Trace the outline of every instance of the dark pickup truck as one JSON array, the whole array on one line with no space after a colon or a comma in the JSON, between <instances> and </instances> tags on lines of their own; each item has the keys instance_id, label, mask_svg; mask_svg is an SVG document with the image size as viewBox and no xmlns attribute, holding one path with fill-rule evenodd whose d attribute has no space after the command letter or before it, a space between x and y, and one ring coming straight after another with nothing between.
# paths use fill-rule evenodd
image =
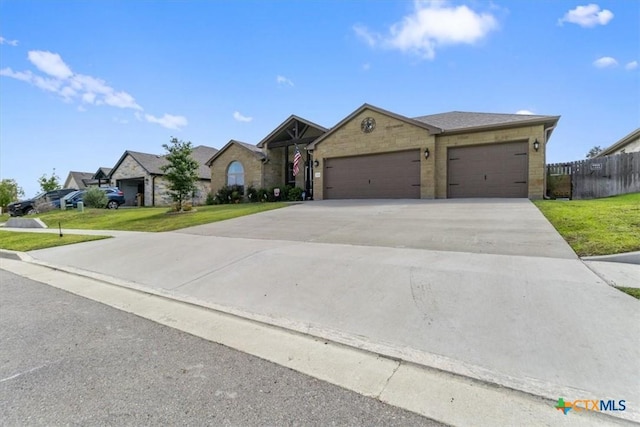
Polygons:
<instances>
[{"instance_id":1,"label":"dark pickup truck","mask_svg":"<svg viewBox=\"0 0 640 427\"><path fill-rule=\"evenodd\" d=\"M9 215L13 217L38 213L38 206L47 205L59 208L61 198L72 192L77 191L76 189L60 189L42 193L32 198L11 203L7 206Z\"/></svg>"}]
</instances>

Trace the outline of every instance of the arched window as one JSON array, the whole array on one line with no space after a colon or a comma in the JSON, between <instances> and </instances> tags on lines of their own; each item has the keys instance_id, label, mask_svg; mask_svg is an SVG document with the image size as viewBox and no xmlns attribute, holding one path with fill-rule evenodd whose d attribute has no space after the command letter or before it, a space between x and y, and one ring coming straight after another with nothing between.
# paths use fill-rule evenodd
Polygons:
<instances>
[{"instance_id":1,"label":"arched window","mask_svg":"<svg viewBox=\"0 0 640 427\"><path fill-rule=\"evenodd\" d=\"M237 161L232 161L229 165L227 171L227 185L232 186L236 185L244 188L244 169L241 163Z\"/></svg>"}]
</instances>

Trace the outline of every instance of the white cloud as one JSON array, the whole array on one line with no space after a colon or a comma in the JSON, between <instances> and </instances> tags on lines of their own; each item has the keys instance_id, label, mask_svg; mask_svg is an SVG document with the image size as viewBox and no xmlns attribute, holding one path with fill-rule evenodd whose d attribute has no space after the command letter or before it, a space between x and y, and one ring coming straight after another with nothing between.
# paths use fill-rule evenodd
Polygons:
<instances>
[{"instance_id":1,"label":"white cloud","mask_svg":"<svg viewBox=\"0 0 640 427\"><path fill-rule=\"evenodd\" d=\"M60 55L46 51L28 51L28 59L41 71L53 77L60 79L65 79L71 77L73 74L70 68L65 64Z\"/></svg>"},{"instance_id":2,"label":"white cloud","mask_svg":"<svg viewBox=\"0 0 640 427\"><path fill-rule=\"evenodd\" d=\"M638 66L638 61L631 61L625 65L625 69L628 70L633 70L637 68Z\"/></svg>"},{"instance_id":3,"label":"white cloud","mask_svg":"<svg viewBox=\"0 0 640 427\"><path fill-rule=\"evenodd\" d=\"M154 123L158 124L168 129L180 129L188 124L187 119L183 116L177 116L166 114L159 118L149 114L145 114L144 116L147 122Z\"/></svg>"},{"instance_id":4,"label":"white cloud","mask_svg":"<svg viewBox=\"0 0 640 427\"><path fill-rule=\"evenodd\" d=\"M357 36L371 47L374 47L379 41L379 36L370 32L365 26L360 24L353 25L353 29Z\"/></svg>"},{"instance_id":5,"label":"white cloud","mask_svg":"<svg viewBox=\"0 0 640 427\"><path fill-rule=\"evenodd\" d=\"M129 94L125 92L121 91L122 92L112 92L105 95L104 99L104 103L110 106L121 108L128 108L142 110L142 108L136 103L134 98Z\"/></svg>"},{"instance_id":6,"label":"white cloud","mask_svg":"<svg viewBox=\"0 0 640 427\"><path fill-rule=\"evenodd\" d=\"M279 75L278 75L276 79L277 83L282 86L294 86L294 83L289 79L283 76Z\"/></svg>"},{"instance_id":7,"label":"white cloud","mask_svg":"<svg viewBox=\"0 0 640 427\"><path fill-rule=\"evenodd\" d=\"M598 25L607 25L615 15L609 10L603 9L601 10L599 5L595 4L590 4L583 6L578 6L574 9L568 11L558 22L559 26L566 22L576 24L582 27L589 28Z\"/></svg>"},{"instance_id":8,"label":"white cloud","mask_svg":"<svg viewBox=\"0 0 640 427\"><path fill-rule=\"evenodd\" d=\"M366 71L370 70L371 66L370 63L366 63L362 65L362 69L365 71Z\"/></svg>"},{"instance_id":9,"label":"white cloud","mask_svg":"<svg viewBox=\"0 0 640 427\"><path fill-rule=\"evenodd\" d=\"M534 115L535 113L529 110L523 109L521 110L517 110L515 114L522 115Z\"/></svg>"},{"instance_id":10,"label":"white cloud","mask_svg":"<svg viewBox=\"0 0 640 427\"><path fill-rule=\"evenodd\" d=\"M187 119L182 116L165 114L161 117L156 117L150 114L142 114L143 108L138 104L133 96L125 91L115 89L104 80L97 77L73 73L70 67L63 61L59 54L46 51L29 51L28 58L31 62L42 74L37 74L30 70L16 71L8 67L0 69L0 76L8 77L28 83L43 90L58 95L64 102L79 102L78 111L86 111L85 105L108 106L123 109L131 109L135 111L134 115L137 120L158 124L169 129L179 129L187 125ZM253 119L240 115L236 119L242 121L249 121Z\"/></svg>"},{"instance_id":11,"label":"white cloud","mask_svg":"<svg viewBox=\"0 0 640 427\"><path fill-rule=\"evenodd\" d=\"M254 119L252 117L248 117L241 114L240 112L236 111L233 113L233 117L236 121L241 122L250 122Z\"/></svg>"},{"instance_id":12,"label":"white cloud","mask_svg":"<svg viewBox=\"0 0 640 427\"><path fill-rule=\"evenodd\" d=\"M87 92L82 95L82 100L84 103L93 104L95 103L96 95L95 93Z\"/></svg>"},{"instance_id":13,"label":"white cloud","mask_svg":"<svg viewBox=\"0 0 640 427\"><path fill-rule=\"evenodd\" d=\"M18 40L10 40L3 38L5 37L0 36L0 45L2 45L6 44L14 47L18 45Z\"/></svg>"},{"instance_id":14,"label":"white cloud","mask_svg":"<svg viewBox=\"0 0 640 427\"><path fill-rule=\"evenodd\" d=\"M605 68L614 67L618 65L618 63L615 59L611 57L606 56L600 58L593 62L593 65L598 68Z\"/></svg>"},{"instance_id":15,"label":"white cloud","mask_svg":"<svg viewBox=\"0 0 640 427\"><path fill-rule=\"evenodd\" d=\"M473 44L479 41L492 31L498 29L498 23L495 17L488 13L478 13L466 6L449 6L449 2L445 0L414 1L414 11L399 22L394 24L390 27L387 35L383 35L372 32L362 25L355 25L353 29L357 36L370 46L374 47L378 46L415 54L425 59L433 59L437 49L444 46L460 44Z\"/></svg>"},{"instance_id":16,"label":"white cloud","mask_svg":"<svg viewBox=\"0 0 640 427\"><path fill-rule=\"evenodd\" d=\"M31 83L33 78L33 74L29 71L21 72L17 72L8 67L5 68L1 69L0 70L0 76L4 76Z\"/></svg>"}]
</instances>

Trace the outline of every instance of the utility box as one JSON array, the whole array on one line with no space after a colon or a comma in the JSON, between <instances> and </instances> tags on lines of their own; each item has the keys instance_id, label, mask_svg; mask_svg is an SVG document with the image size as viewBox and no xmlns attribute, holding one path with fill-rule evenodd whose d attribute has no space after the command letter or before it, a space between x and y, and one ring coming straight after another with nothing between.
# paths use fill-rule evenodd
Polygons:
<instances>
[{"instance_id":1,"label":"utility box","mask_svg":"<svg viewBox=\"0 0 640 427\"><path fill-rule=\"evenodd\" d=\"M83 201L78 201L77 204L77 211L80 212L84 212L84 205Z\"/></svg>"}]
</instances>

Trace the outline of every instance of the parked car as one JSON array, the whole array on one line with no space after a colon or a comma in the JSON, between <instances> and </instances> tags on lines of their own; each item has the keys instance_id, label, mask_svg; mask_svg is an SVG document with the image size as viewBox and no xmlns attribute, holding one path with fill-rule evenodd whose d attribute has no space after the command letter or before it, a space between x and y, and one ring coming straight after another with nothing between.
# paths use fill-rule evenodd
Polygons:
<instances>
[{"instance_id":1,"label":"parked car","mask_svg":"<svg viewBox=\"0 0 640 427\"><path fill-rule=\"evenodd\" d=\"M124 193L120 189L116 187L99 187L100 190L104 191L107 196L108 201L104 208L111 209L118 209L119 206L125 203ZM68 194L64 199L66 203L66 208L77 208L78 202L83 202L83 197L87 190L79 190L75 192Z\"/></svg>"},{"instance_id":2,"label":"parked car","mask_svg":"<svg viewBox=\"0 0 640 427\"><path fill-rule=\"evenodd\" d=\"M48 206L51 208L60 208L60 199L70 193L78 190L76 189L68 188L66 189L60 189L42 193L32 198L11 203L7 206L10 216L20 216L38 213L38 208L44 206Z\"/></svg>"}]
</instances>

